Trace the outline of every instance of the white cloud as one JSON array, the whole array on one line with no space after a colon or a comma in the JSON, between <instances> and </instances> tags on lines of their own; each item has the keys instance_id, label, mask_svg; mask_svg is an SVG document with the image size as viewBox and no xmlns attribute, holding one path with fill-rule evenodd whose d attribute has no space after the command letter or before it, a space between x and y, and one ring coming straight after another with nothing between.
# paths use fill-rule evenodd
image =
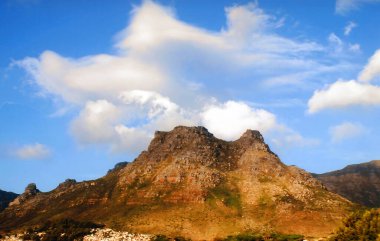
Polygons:
<instances>
[{"instance_id":1,"label":"white cloud","mask_svg":"<svg viewBox=\"0 0 380 241\"><path fill-rule=\"evenodd\" d=\"M343 49L343 42L335 33L331 33L328 38L328 39L330 43L330 44L334 45L335 51L337 52L341 52Z\"/></svg>"},{"instance_id":2,"label":"white cloud","mask_svg":"<svg viewBox=\"0 0 380 241\"><path fill-rule=\"evenodd\" d=\"M62 57L51 51L46 51L40 55L40 59L27 58L17 63L30 73L34 78L36 82L42 89L46 93L52 94L60 97L67 102L80 104L89 99L95 99L110 98L122 90L144 89L148 90L159 89L165 85L165 75L157 68L134 58L119 56L103 55L89 56L75 60Z\"/></svg>"},{"instance_id":3,"label":"white cloud","mask_svg":"<svg viewBox=\"0 0 380 241\"><path fill-rule=\"evenodd\" d=\"M315 113L325 109L334 109L347 107L355 105L380 105L380 87L368 84L360 83L354 80L348 81L344 81L340 80L323 89L315 91L312 97L308 102L308 113Z\"/></svg>"},{"instance_id":4,"label":"white cloud","mask_svg":"<svg viewBox=\"0 0 380 241\"><path fill-rule=\"evenodd\" d=\"M357 24L354 22L351 21L345 26L344 31L344 35L346 36L350 35L350 34L355 27L357 27Z\"/></svg>"},{"instance_id":5,"label":"white cloud","mask_svg":"<svg viewBox=\"0 0 380 241\"><path fill-rule=\"evenodd\" d=\"M120 94L117 104L113 104L106 100L88 101L78 117L71 122L71 132L81 144L109 144L112 151L127 151L134 152L142 150L147 145L155 130L170 130L179 124L188 125L192 125L196 123L188 115L188 113L180 108L168 98L154 92L136 90L132 91L127 91ZM135 123L134 125L129 123Z\"/></svg>"},{"instance_id":6,"label":"white cloud","mask_svg":"<svg viewBox=\"0 0 380 241\"><path fill-rule=\"evenodd\" d=\"M368 63L360 73L358 77L359 81L355 80L345 81L343 80L339 80L320 90L316 90L308 102L308 113L315 113L324 109L334 109L360 105L368 105L372 106L376 105L380 105L380 86L374 85L368 83L380 75L380 50L377 50L373 56L369 59Z\"/></svg>"},{"instance_id":7,"label":"white cloud","mask_svg":"<svg viewBox=\"0 0 380 241\"><path fill-rule=\"evenodd\" d=\"M331 48L330 54L340 57L344 57L344 56L348 57L353 53L359 53L360 51L360 46L359 44L355 44L347 43L345 42L334 33L332 33L328 36L328 40L330 45L330 50Z\"/></svg>"},{"instance_id":8,"label":"white cloud","mask_svg":"<svg viewBox=\"0 0 380 241\"><path fill-rule=\"evenodd\" d=\"M277 125L275 115L263 109L255 109L242 102L229 101L222 104L213 104L205 107L204 111L201 114L202 124L218 137L227 140L233 140L239 137L245 130L250 129L258 130L264 133L276 127Z\"/></svg>"},{"instance_id":9,"label":"white cloud","mask_svg":"<svg viewBox=\"0 0 380 241\"><path fill-rule=\"evenodd\" d=\"M293 147L301 147L316 146L320 144L320 142L318 139L308 138L303 137L302 135L291 129L285 126L280 126L277 133L271 138L272 143L277 146L282 148Z\"/></svg>"},{"instance_id":10,"label":"white cloud","mask_svg":"<svg viewBox=\"0 0 380 241\"><path fill-rule=\"evenodd\" d=\"M345 14L351 11L352 10L356 9L358 6L358 0L336 0L336 2L335 11L340 14Z\"/></svg>"},{"instance_id":11,"label":"white cloud","mask_svg":"<svg viewBox=\"0 0 380 241\"><path fill-rule=\"evenodd\" d=\"M115 134L114 126L121 120L122 114L120 110L114 105L106 100L99 100L97 101L88 101L84 108L76 119L72 122L71 127L71 132L76 138L80 142L86 144L99 143L103 143L112 142L114 138Z\"/></svg>"},{"instance_id":12,"label":"white cloud","mask_svg":"<svg viewBox=\"0 0 380 241\"><path fill-rule=\"evenodd\" d=\"M28 72L45 96L57 98L70 105L82 108L77 117L72 121L70 131L80 144L108 144L113 151L138 150L145 146L155 130L169 130L178 125L192 125L203 124L217 135L229 139L238 137L247 128L258 129L265 132L277 125L275 115L265 110L252 108L242 102L221 100L221 103L211 101L215 95L220 96L221 89L229 90L232 84L238 87L239 75L255 80L252 85L271 77L288 76L294 73L308 73L314 70L331 71L331 67L325 65L315 60L308 60L305 56L326 50L322 46L311 41L286 38L275 33L275 29L284 25L284 20L267 14L255 4L250 4L226 8L227 28L219 31L210 31L179 21L176 17L173 10L159 5L151 1L144 1L140 7L136 7L132 13L130 24L118 34L115 54L101 54L76 58L68 58L51 51L45 51L37 58L26 58L16 63ZM225 124L230 123L230 127L225 129L211 113L224 117ZM231 76L230 83L222 83L219 76ZM221 88L209 88L209 84ZM232 118L231 113L239 118Z\"/></svg>"},{"instance_id":13,"label":"white cloud","mask_svg":"<svg viewBox=\"0 0 380 241\"><path fill-rule=\"evenodd\" d=\"M17 159L28 160L35 160L44 159L48 157L49 156L51 152L48 147L44 145L39 143L34 143L36 144L30 144L22 146L11 152L13 156L17 158Z\"/></svg>"},{"instance_id":14,"label":"white cloud","mask_svg":"<svg viewBox=\"0 0 380 241\"><path fill-rule=\"evenodd\" d=\"M362 82L369 82L380 75L380 50L377 50L369 60L369 61L362 71L359 75L358 79Z\"/></svg>"},{"instance_id":15,"label":"white cloud","mask_svg":"<svg viewBox=\"0 0 380 241\"><path fill-rule=\"evenodd\" d=\"M356 53L354 52L358 53L361 52L361 48L359 44L349 44L348 48L349 50L350 51Z\"/></svg>"},{"instance_id":16,"label":"white cloud","mask_svg":"<svg viewBox=\"0 0 380 241\"><path fill-rule=\"evenodd\" d=\"M366 130L361 124L346 122L337 125L330 128L331 141L335 143L341 142L342 141L348 139L354 138L359 136L366 132Z\"/></svg>"},{"instance_id":17,"label":"white cloud","mask_svg":"<svg viewBox=\"0 0 380 241\"><path fill-rule=\"evenodd\" d=\"M336 5L335 9L336 13L343 15L344 15L354 10L359 9L360 5L368 3L375 3L380 1L378 0L336 0Z\"/></svg>"}]
</instances>

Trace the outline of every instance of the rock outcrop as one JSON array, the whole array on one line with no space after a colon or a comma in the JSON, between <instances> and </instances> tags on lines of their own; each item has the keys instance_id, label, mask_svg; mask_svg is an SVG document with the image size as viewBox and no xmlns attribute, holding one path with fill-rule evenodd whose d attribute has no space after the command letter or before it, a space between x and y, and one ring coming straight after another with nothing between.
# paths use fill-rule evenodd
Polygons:
<instances>
[{"instance_id":1,"label":"rock outcrop","mask_svg":"<svg viewBox=\"0 0 380 241\"><path fill-rule=\"evenodd\" d=\"M48 219L71 218L105 223L108 227L133 233L165 234L171 236L183 236L198 240L207 240L247 231L266 232L300 233L309 236L324 236L332 232L353 206L349 201L336 194L330 192L317 180L303 170L293 166L286 166L270 149L258 131L247 130L238 140L229 142L216 138L203 127L189 127L179 126L168 132L157 132L146 151L144 151L132 162L109 171L107 175L97 180L60 185L57 189L47 193L40 193L22 203L8 207L0 216L0 226L9 227L18 227L32 225Z\"/></svg>"},{"instance_id":2,"label":"rock outcrop","mask_svg":"<svg viewBox=\"0 0 380 241\"><path fill-rule=\"evenodd\" d=\"M313 174L318 179L331 191L339 194L345 197L353 202L370 207L380 207L380 161L376 160L370 162L346 166L346 167L340 170L330 172L322 174Z\"/></svg>"},{"instance_id":3,"label":"rock outcrop","mask_svg":"<svg viewBox=\"0 0 380 241\"><path fill-rule=\"evenodd\" d=\"M25 189L24 193L23 193L20 195L14 200L10 203L9 202L9 206L15 206L20 205L26 201L32 198L37 195L37 194L41 192L37 189L37 187L35 183L29 183Z\"/></svg>"}]
</instances>

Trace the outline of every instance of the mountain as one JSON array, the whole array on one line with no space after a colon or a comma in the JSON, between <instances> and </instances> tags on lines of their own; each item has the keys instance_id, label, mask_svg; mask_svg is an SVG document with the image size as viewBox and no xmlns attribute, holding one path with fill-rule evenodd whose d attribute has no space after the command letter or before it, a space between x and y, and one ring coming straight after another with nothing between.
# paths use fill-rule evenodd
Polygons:
<instances>
[{"instance_id":1,"label":"mountain","mask_svg":"<svg viewBox=\"0 0 380 241\"><path fill-rule=\"evenodd\" d=\"M14 200L14 199L19 195L11 192L8 192L1 190L0 191L0 212L6 208L10 202Z\"/></svg>"},{"instance_id":2,"label":"mountain","mask_svg":"<svg viewBox=\"0 0 380 241\"><path fill-rule=\"evenodd\" d=\"M353 204L344 198L327 190L319 181L303 170L293 166L287 166L281 162L277 155L272 152L258 131L247 130L237 141L228 142L216 138L203 127L189 127L179 126L168 132L157 131L147 150L142 152L132 163L119 165L101 178L92 181L76 182L70 179L61 184L55 189L46 193L39 192L33 187L33 192L24 193L0 214L0 226L7 228L23 227L38 224L50 219L71 218L79 220L89 220L105 224L110 228L138 233L164 234L171 236L183 236L198 240L207 240L248 231L261 232L271 232L296 233L314 236L324 236L329 234L339 225L341 218L353 208Z\"/></svg>"},{"instance_id":3,"label":"mountain","mask_svg":"<svg viewBox=\"0 0 380 241\"><path fill-rule=\"evenodd\" d=\"M380 160L376 160L370 162L346 166L346 167L340 170L330 172L322 174L314 174L314 176L322 182L329 190L339 194L354 202L370 207L380 207Z\"/></svg>"}]
</instances>

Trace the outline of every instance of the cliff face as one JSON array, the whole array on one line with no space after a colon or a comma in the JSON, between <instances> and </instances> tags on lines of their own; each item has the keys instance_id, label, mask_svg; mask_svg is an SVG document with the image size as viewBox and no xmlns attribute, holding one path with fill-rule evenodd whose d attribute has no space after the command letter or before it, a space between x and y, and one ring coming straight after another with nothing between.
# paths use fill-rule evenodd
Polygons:
<instances>
[{"instance_id":1,"label":"cliff face","mask_svg":"<svg viewBox=\"0 0 380 241\"><path fill-rule=\"evenodd\" d=\"M43 220L67 217L78 219L86 219L107 224L111 228L122 229L136 233L146 233L187 236L196 239L210 239L246 231L274 231L288 233L298 233L315 236L324 236L333 231L339 223L341 218L352 208L352 204L344 198L330 192L317 180L308 173L296 167L284 165L265 143L260 133L256 131L248 130L237 141L227 142L216 138L203 127L186 127L180 126L169 132L157 132L147 150L142 152L133 162L127 165L120 165L102 178L92 181L78 183L74 182L59 185L56 189L48 193L39 193L9 207L0 216L0 226L11 227L36 224Z\"/></svg>"},{"instance_id":2,"label":"cliff face","mask_svg":"<svg viewBox=\"0 0 380 241\"><path fill-rule=\"evenodd\" d=\"M380 207L380 160L360 164L350 165L340 170L335 171L322 174L315 174L315 177L321 181L329 190L337 193L341 195L354 202L370 207Z\"/></svg>"},{"instance_id":3,"label":"cliff face","mask_svg":"<svg viewBox=\"0 0 380 241\"><path fill-rule=\"evenodd\" d=\"M14 193L10 192L5 192L7 191L0 190L0 212L6 208L7 206L8 208L9 203L13 201L18 195Z\"/></svg>"}]
</instances>

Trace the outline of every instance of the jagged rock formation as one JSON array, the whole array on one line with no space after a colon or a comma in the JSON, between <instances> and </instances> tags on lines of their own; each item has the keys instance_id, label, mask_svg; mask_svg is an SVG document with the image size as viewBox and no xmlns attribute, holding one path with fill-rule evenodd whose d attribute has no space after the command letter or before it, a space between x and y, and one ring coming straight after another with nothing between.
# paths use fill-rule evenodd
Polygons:
<instances>
[{"instance_id":1,"label":"jagged rock formation","mask_svg":"<svg viewBox=\"0 0 380 241\"><path fill-rule=\"evenodd\" d=\"M314 174L314 176L322 182L329 190L339 194L354 202L370 207L380 207L380 160L376 160L370 162L346 166L346 167L340 170L330 172L322 174Z\"/></svg>"},{"instance_id":2,"label":"jagged rock formation","mask_svg":"<svg viewBox=\"0 0 380 241\"><path fill-rule=\"evenodd\" d=\"M29 183L25 189L24 193L23 193L20 195L10 203L9 202L9 206L16 206L22 204L26 201L37 195L39 192L40 194L40 190L38 190L36 184L34 183Z\"/></svg>"},{"instance_id":3,"label":"jagged rock formation","mask_svg":"<svg viewBox=\"0 0 380 241\"><path fill-rule=\"evenodd\" d=\"M186 127L180 126L169 132L156 132L154 137L147 150L142 152L133 162L111 170L106 176L96 180L62 185L49 193L39 193L21 204L8 207L0 216L0 226L15 227L37 224L47 219L72 218L104 223L111 228L137 233L164 234L174 236L183 236L198 240L206 240L247 231L297 233L314 236L323 236L331 233L340 222L341 218L352 208L352 204L347 200L329 191L317 180L308 173L296 167L284 165L265 143L260 133L256 131L248 130L236 141L228 142L216 138L203 127Z\"/></svg>"},{"instance_id":4,"label":"jagged rock formation","mask_svg":"<svg viewBox=\"0 0 380 241\"><path fill-rule=\"evenodd\" d=\"M0 212L6 208L7 206L8 208L9 203L13 201L18 195L18 194L12 192L8 192L1 190L0 191Z\"/></svg>"}]
</instances>

